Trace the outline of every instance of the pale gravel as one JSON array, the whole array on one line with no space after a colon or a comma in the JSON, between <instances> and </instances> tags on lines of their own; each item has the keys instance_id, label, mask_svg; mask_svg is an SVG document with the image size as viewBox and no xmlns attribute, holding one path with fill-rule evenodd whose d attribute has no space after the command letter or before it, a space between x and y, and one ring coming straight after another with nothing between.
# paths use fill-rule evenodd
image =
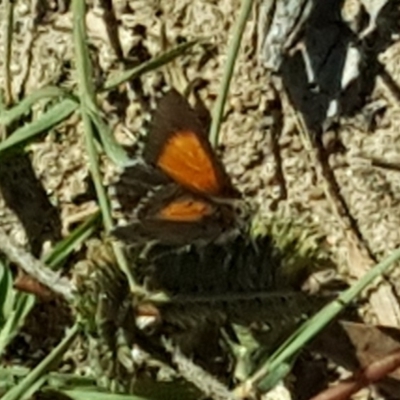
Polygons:
<instances>
[{"instance_id":1,"label":"pale gravel","mask_svg":"<svg viewBox=\"0 0 400 400\"><path fill-rule=\"evenodd\" d=\"M279 188L273 180L276 167L270 144L270 132L262 127L269 112L266 107L270 94L265 73L256 60L254 47L256 20L252 14L244 35L242 50L238 59L226 108L228 117L222 128L221 137L225 150L223 157L227 170L244 193L250 193L259 206L262 218L271 215L270 205L279 193ZM375 253L381 256L389 254L400 242L400 233L396 227L400 225L399 193L400 176L398 172L375 169L357 162L356 156L360 153L395 161L400 160L400 140L397 131L400 115L399 108L388 102L388 108L375 132L366 134L348 124L342 128L340 137L347 150L346 155L332 156L330 161L344 196L366 239ZM203 0L193 1L177 0L173 2L161 2L168 39L172 42L179 36L189 39L204 37L218 48L218 53L199 71L197 67L200 55L182 57L181 61L188 80L200 77L210 80L207 89L202 91L204 102L211 108L218 92L232 26L240 2L229 0L215 2ZM72 204L71 200L86 189L84 181L88 171L80 124L76 118L71 118L69 123L57 129L57 134L47 135L44 139L29 146L34 167L53 203L61 208L63 216L81 212L81 207ZM278 205L278 213L295 218L300 215L319 225L328 236L339 263L346 265L347 259L345 236L329 206L321 195L320 188L297 133L286 128L280 138L284 174L290 198ZM25 89L27 93L57 80L62 71L62 62L74 62L71 33L71 14L53 15L51 20L38 27L32 50L32 65ZM159 1L131 1L120 0L114 2L117 15L121 22L119 30L123 50L127 51L139 39L131 31L136 24L145 25L148 31L144 42L151 54L157 54L162 50L160 40L161 19L153 15ZM96 54L100 70L108 71L116 60L108 42L100 11L97 7L90 9L86 19L92 43L98 49ZM125 121L117 121L112 114L109 119L119 140L124 143L134 143L146 116L135 101L131 103ZM12 68L16 84L23 73L21 60L27 56L19 51L24 45L23 27L31 22L29 1L18 1L16 8L16 20L20 21L15 38ZM380 58L395 81L400 81L400 44L393 44ZM157 73L143 76L144 91L154 96L154 85L157 80ZM347 0L345 9L346 17L350 22L359 10L359 2ZM371 101L384 98L378 87L371 97ZM124 6L129 3L136 13L127 13ZM75 74L71 74L68 85L74 85ZM36 114L42 111L37 107Z\"/></svg>"},{"instance_id":2,"label":"pale gravel","mask_svg":"<svg viewBox=\"0 0 400 400\"><path fill-rule=\"evenodd\" d=\"M357 162L357 155L363 154L384 158L388 161L400 162L400 108L388 101L387 110L373 133L367 133L355 128L350 123L342 128L340 135L347 154L332 156L330 161L344 197L352 214L358 222L362 233L375 253L380 257L387 255L400 244L400 172L377 169ZM273 181L276 165L271 151L269 131L261 129L268 110L264 109L270 96L264 72L258 64L251 44L254 37L256 19L252 16L245 33L226 108L228 117L222 128L221 137L225 150L223 157L226 167L236 184L258 204L261 217L268 218L272 215L271 204L278 194L278 186ZM218 53L200 72L197 68L198 55L190 59L187 55L180 61L189 80L199 76L210 81L207 89L202 91L204 101L211 108L218 92L232 26L240 0L221 0L217 2L206 0L170 0L162 2L167 35L173 43L178 35L189 39L205 37L218 47ZM80 123L72 117L64 126L28 147L34 167L53 203L59 207L64 221L93 204L77 206L71 200L86 190L84 180L88 173L87 160ZM341 227L324 197L297 133L287 128L280 139L284 174L288 188L288 199L280 203L277 212L281 215L295 219L300 217L314 223L326 234L331 250L341 269L345 269L348 259L347 242ZM27 81L26 94L57 80L62 70L62 62L74 62L71 33L71 14L58 15L45 25L39 27L32 51L32 68ZM137 23L146 25L147 36L144 42L151 54L156 55L161 51L160 38L161 22L153 13L158 1L152 0L114 0L117 16L121 21L120 34L123 50L127 51L137 40L132 33L132 29ZM107 70L113 65L114 57L106 38L99 10L90 10L87 21L97 53L100 69ZM15 76L14 91L18 92L23 72L22 59L27 55L21 53L24 43L23 27L29 22L29 1L16 1L16 17L22 24L15 36L12 71ZM132 102L125 121L115 121L115 117L110 115L110 122L115 128L117 138L123 143L134 143L146 117L137 104ZM0 216L3 226L18 244L27 244L22 229L12 212L6 209L0 197ZM400 42L391 46L380 58L395 81L400 85ZM148 74L143 79L144 90L153 96L157 74ZM357 14L357 2L348 0L347 18ZM371 100L386 99L379 87L372 93ZM136 10L134 14L124 13L124 6L127 2ZM103 159L108 181L112 170L107 161ZM261 159L258 164L251 161ZM70 84L75 80L72 74Z\"/></svg>"}]
</instances>

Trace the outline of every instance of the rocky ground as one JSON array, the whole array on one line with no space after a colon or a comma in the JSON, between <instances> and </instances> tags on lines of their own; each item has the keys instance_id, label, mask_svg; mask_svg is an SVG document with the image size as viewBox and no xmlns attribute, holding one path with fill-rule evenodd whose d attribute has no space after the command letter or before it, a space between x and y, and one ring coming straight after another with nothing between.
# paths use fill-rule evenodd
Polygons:
<instances>
[{"instance_id":1,"label":"rocky ground","mask_svg":"<svg viewBox=\"0 0 400 400\"><path fill-rule=\"evenodd\" d=\"M222 158L237 187L258 207L258 219L269 219L273 215L303 221L316 227L323 236L341 275L350 283L363 274L368 266L390 254L400 243L400 135L398 131L400 119L399 93L400 77L399 5L397 1L389 0L378 16L376 29L362 37L362 32L372 14L367 1L346 0L340 9L345 22L315 23L300 36L303 42L316 48L326 39L325 47L331 48L323 62L317 63L317 88L301 87L298 71L298 50L294 49L283 67L284 73L272 79L260 60L259 8L255 7L246 27L226 106L226 116L220 137ZM210 110L218 94L234 22L240 7L240 0L173 0L114 0L113 5L120 42L114 40L115 26L107 10L107 1L92 2L88 10L86 20L98 83L117 69L119 53L123 53L133 66L182 41L203 38L206 43L173 63L178 78L165 69L144 75L140 82L135 82L136 94L129 93L130 99L121 118L118 92L100 98L105 115L118 140L125 144L136 145L148 114L142 104L150 104L159 91L163 76L173 83L201 78L205 82L199 93ZM0 170L0 180L3 195L0 201L0 215L4 226L17 243L30 246L36 257L47 251L51 243L66 235L97 208L88 179L89 175L81 124L76 116L27 146L27 153L18 162L6 161ZM13 99L19 99L50 83L70 89L75 86L74 53L71 33L73 16L62 1L31 2L15 1L14 29L11 70ZM356 78L344 95L325 88L329 74L346 46L353 46L361 53ZM388 325L400 326L400 310L397 302L398 280L394 271L390 285L381 286L371 308L369 319ZM322 144L326 150L322 159L331 168L339 191L330 190L315 150L316 143ZM341 111L322 134L319 129L325 121L327 104L336 97L341 101ZM304 112L307 128L314 141L299 131L300 110ZM115 170L104 156L105 184L109 182ZM342 196L350 216L346 216L337 196ZM32 118L42 113L42 105L37 105ZM5 87L5 75L0 71L1 86ZM4 50L4 20L1 41Z\"/></svg>"}]
</instances>

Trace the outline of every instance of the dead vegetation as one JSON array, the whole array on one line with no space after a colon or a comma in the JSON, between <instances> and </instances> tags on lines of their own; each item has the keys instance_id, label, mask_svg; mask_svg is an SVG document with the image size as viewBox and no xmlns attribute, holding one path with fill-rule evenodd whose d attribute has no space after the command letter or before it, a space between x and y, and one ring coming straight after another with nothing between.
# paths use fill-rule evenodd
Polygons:
<instances>
[{"instance_id":1,"label":"dead vegetation","mask_svg":"<svg viewBox=\"0 0 400 400\"><path fill-rule=\"evenodd\" d=\"M399 3L394 0L375 2L356 0L316 2L304 19L282 12L279 20L259 18L269 3L255 1L242 36L219 135L220 155L235 184L256 209L254 228L263 234L258 253L247 240L238 240L220 249L216 244L200 255L193 249L174 254L151 252L137 259L137 254L126 254L109 234L116 213L106 207L112 196L104 189L116 179L127 158L140 152L151 108L167 85L199 95L208 110L212 110L220 92L232 37L241 5L240 0L202 1L113 0L87 2L84 15L76 13L79 1L18 1L1 3L2 101L0 115L2 142L0 146L0 247L5 271L19 272L19 288L27 288L43 299L32 310L33 298L19 299L4 271L0 299L12 298L3 309L2 330L11 343L3 354L5 399L17 399L37 382L27 370L20 376L11 368L21 364L29 368L38 366L55 347L64 358L55 375L63 384L52 385L46 367L42 396L56 396L47 390L60 390L66 397L81 398L81 386L72 382L72 371L81 375L94 394L101 390L133 393L144 398L257 398L256 384L272 384L260 378L267 355L276 350L300 322L326 304L339 289L330 289L328 297L313 297L327 282L348 286L360 280L372 266L393 253L400 243L400 138L397 131L400 118L399 97ZM389 368L372 363L398 353L397 331L400 321L398 270L394 270L363 294L363 300L356 305L358 325L344 321L333 327L348 333L341 345L350 337L351 347L332 344L328 330L310 349L353 372L371 366L351 378L349 385L325 398L338 400L377 380L386 379L379 387L391 399L400 393L397 374ZM298 399L312 398L320 389L306 371L309 367L323 383L338 380L338 371L303 353L294 366L295 383L286 380L287 396ZM271 42L261 43L283 19L285 27L296 21L280 48L282 59L265 66ZM59 295L48 299L43 289L25 281L21 268ZM17 306L25 326L4 323ZM328 351L338 345L350 358L337 359ZM217 260L229 260L229 269L207 269ZM275 18L290 1L272 2ZM87 41L78 41L80 21L86 28ZM376 341L383 344L370 355L365 349ZM394 331L367 328L365 323L390 327ZM172 305L161 291L178 294ZM312 69L307 70L302 53L308 55ZM295 2L300 10L305 11L307 0ZM86 50L92 65L89 69L83 60ZM73 326L61 343L63 328Z\"/></svg>"}]
</instances>

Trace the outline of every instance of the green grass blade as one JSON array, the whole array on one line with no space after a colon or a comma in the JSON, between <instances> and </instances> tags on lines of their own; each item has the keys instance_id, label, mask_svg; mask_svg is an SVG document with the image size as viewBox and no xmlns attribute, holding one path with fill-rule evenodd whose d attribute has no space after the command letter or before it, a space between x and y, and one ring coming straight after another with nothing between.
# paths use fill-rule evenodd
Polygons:
<instances>
[{"instance_id":1,"label":"green grass blade","mask_svg":"<svg viewBox=\"0 0 400 400\"><path fill-rule=\"evenodd\" d=\"M81 110L87 153L88 151L90 169L105 227L107 232L111 231L113 227L112 217L109 203L105 189L103 186L102 179L98 162L98 155L95 147L92 121L91 116L101 114L96 105L94 89L93 85L90 80L92 79L90 60L87 47L88 40L86 36L84 16L85 16L85 3L79 0L73 0L72 5L72 11L74 18L73 34L76 58L76 64L78 75L78 80L79 94L81 102ZM118 265L125 273L129 281L130 286L133 291L138 290L121 246L117 243L112 243L113 249Z\"/></svg>"},{"instance_id":2,"label":"green grass blade","mask_svg":"<svg viewBox=\"0 0 400 400\"><path fill-rule=\"evenodd\" d=\"M74 400L88 400L86 399L95 400L154 400L154 398L149 397L145 397L133 395L124 394L104 393L97 391L92 391L66 390L61 392L69 397Z\"/></svg>"},{"instance_id":3,"label":"green grass blade","mask_svg":"<svg viewBox=\"0 0 400 400\"><path fill-rule=\"evenodd\" d=\"M51 372L45 375L46 385L43 390L51 389L50 390L70 389L73 388L82 390L92 389L96 389L96 381L94 377L86 376L80 376L73 373L67 373ZM7 391L11 389L19 382L27 376L31 371L28 367L16 366L0 367L0 396Z\"/></svg>"},{"instance_id":4,"label":"green grass blade","mask_svg":"<svg viewBox=\"0 0 400 400\"><path fill-rule=\"evenodd\" d=\"M89 158L89 165L105 227L109 231L112 226L112 219L106 194L102 183L102 179L98 162L98 156L94 140L93 126L91 120L91 115L100 113L96 104L95 98L94 87L92 81L92 71L87 46L88 41L86 35L84 18L86 9L85 3L78 0L72 1L72 10L74 18L74 27L73 31L76 59L76 66L78 74L78 80L79 94L81 102L81 114L84 126L84 132L87 150Z\"/></svg>"},{"instance_id":5,"label":"green grass blade","mask_svg":"<svg viewBox=\"0 0 400 400\"><path fill-rule=\"evenodd\" d=\"M77 110L78 106L77 102L70 99L67 99L54 106L43 114L40 118L14 131L7 139L0 143L0 153L10 149L14 146L20 145L33 138L39 134L50 129L62 121L76 110Z\"/></svg>"},{"instance_id":6,"label":"green grass blade","mask_svg":"<svg viewBox=\"0 0 400 400\"><path fill-rule=\"evenodd\" d=\"M223 117L224 109L231 79L232 79L233 72L243 33L253 4L253 0L242 0L241 8L239 12L239 16L236 22L232 39L229 47L227 59L219 93L213 110L212 121L209 135L211 143L215 146L218 144L218 140L221 123Z\"/></svg>"},{"instance_id":7,"label":"green grass blade","mask_svg":"<svg viewBox=\"0 0 400 400\"><path fill-rule=\"evenodd\" d=\"M61 241L57 243L57 244L49 255L46 256L43 261L50 268L54 268L60 265L60 263L64 260L81 244L93 234L96 230L101 219L101 215L100 212L96 212L95 214L90 217L83 223L79 226L67 237Z\"/></svg>"},{"instance_id":8,"label":"green grass blade","mask_svg":"<svg viewBox=\"0 0 400 400\"><path fill-rule=\"evenodd\" d=\"M148 61L143 63L136 67L118 74L118 76L114 76L109 79L104 86L104 90L109 90L114 88L118 86L123 83L136 78L145 73L159 68L173 60L179 56L183 54L195 45L201 42L198 40L194 40L186 43L181 44L158 56L153 58Z\"/></svg>"},{"instance_id":9,"label":"green grass blade","mask_svg":"<svg viewBox=\"0 0 400 400\"><path fill-rule=\"evenodd\" d=\"M47 87L37 90L26 97L20 102L12 108L0 112L0 125L7 125L18 119L30 111L31 107L38 101L45 98L55 98L59 97L61 98L70 97L71 100L73 100L72 96L70 95L64 90L60 88L51 86L52 87Z\"/></svg>"},{"instance_id":10,"label":"green grass blade","mask_svg":"<svg viewBox=\"0 0 400 400\"><path fill-rule=\"evenodd\" d=\"M86 109L87 112L95 126L100 136L104 150L107 155L112 161L112 162L121 167L123 167L128 164L130 159L128 155L124 149L118 144L114 137L113 133L108 125L106 125L96 112L90 109Z\"/></svg>"},{"instance_id":11,"label":"green grass blade","mask_svg":"<svg viewBox=\"0 0 400 400\"><path fill-rule=\"evenodd\" d=\"M339 295L338 298L326 306L313 317L301 326L294 334L289 337L267 361L245 384L257 385L262 390L270 389L264 384L265 377L277 369L283 364L289 364L302 348L324 328L370 284L377 278L381 276L394 262L400 259L400 249L396 249L391 255L367 272L359 281Z\"/></svg>"},{"instance_id":12,"label":"green grass blade","mask_svg":"<svg viewBox=\"0 0 400 400\"><path fill-rule=\"evenodd\" d=\"M24 323L26 318L32 309L35 303L35 297L32 295L24 293L16 293L15 295L17 304L15 307L15 309L8 318L3 326L1 326L0 335L0 358L4 352L6 348L13 339L18 333Z\"/></svg>"},{"instance_id":13,"label":"green grass blade","mask_svg":"<svg viewBox=\"0 0 400 400\"><path fill-rule=\"evenodd\" d=\"M24 293L15 290L12 285L12 275L10 269L6 266L4 262L0 262L1 276L0 288L1 292L0 305L1 312L0 321L0 357L7 346L19 331L35 302L34 296Z\"/></svg>"},{"instance_id":14,"label":"green grass blade","mask_svg":"<svg viewBox=\"0 0 400 400\"><path fill-rule=\"evenodd\" d=\"M30 389L37 381L42 379L49 370L60 360L62 356L69 348L79 333L79 325L75 324L67 333L65 337L59 345L36 367L14 387L7 392L2 398L2 400L19 400L30 391Z\"/></svg>"},{"instance_id":15,"label":"green grass blade","mask_svg":"<svg viewBox=\"0 0 400 400\"><path fill-rule=\"evenodd\" d=\"M4 261L0 258L0 328L7 318L7 317L12 310L12 304L13 300L10 295L12 288L12 277L10 269L6 266Z\"/></svg>"},{"instance_id":16,"label":"green grass blade","mask_svg":"<svg viewBox=\"0 0 400 400\"><path fill-rule=\"evenodd\" d=\"M18 332L35 303L35 296L13 290L11 271L2 263L0 263L0 335L0 355L13 338ZM96 213L80 226L73 231L72 234L58 244L51 253L44 259L49 267L55 267L70 254L76 247L87 239L95 230L100 219L100 213Z\"/></svg>"}]
</instances>

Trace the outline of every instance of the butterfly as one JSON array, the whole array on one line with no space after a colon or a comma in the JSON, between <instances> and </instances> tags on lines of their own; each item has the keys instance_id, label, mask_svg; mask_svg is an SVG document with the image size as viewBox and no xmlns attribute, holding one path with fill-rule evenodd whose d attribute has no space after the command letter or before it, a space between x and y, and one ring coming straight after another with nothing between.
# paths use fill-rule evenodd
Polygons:
<instances>
[{"instance_id":1,"label":"butterfly","mask_svg":"<svg viewBox=\"0 0 400 400\"><path fill-rule=\"evenodd\" d=\"M123 212L127 218L127 224L118 226L112 231L115 237L127 243L138 244L153 241L167 245L181 245L211 242L237 231L240 209L241 195L233 186L229 177L209 142L208 135L196 113L185 98L173 88L161 98L156 108L146 140L142 156L137 158L130 166L126 167L119 180L114 186L117 199Z\"/></svg>"}]
</instances>

